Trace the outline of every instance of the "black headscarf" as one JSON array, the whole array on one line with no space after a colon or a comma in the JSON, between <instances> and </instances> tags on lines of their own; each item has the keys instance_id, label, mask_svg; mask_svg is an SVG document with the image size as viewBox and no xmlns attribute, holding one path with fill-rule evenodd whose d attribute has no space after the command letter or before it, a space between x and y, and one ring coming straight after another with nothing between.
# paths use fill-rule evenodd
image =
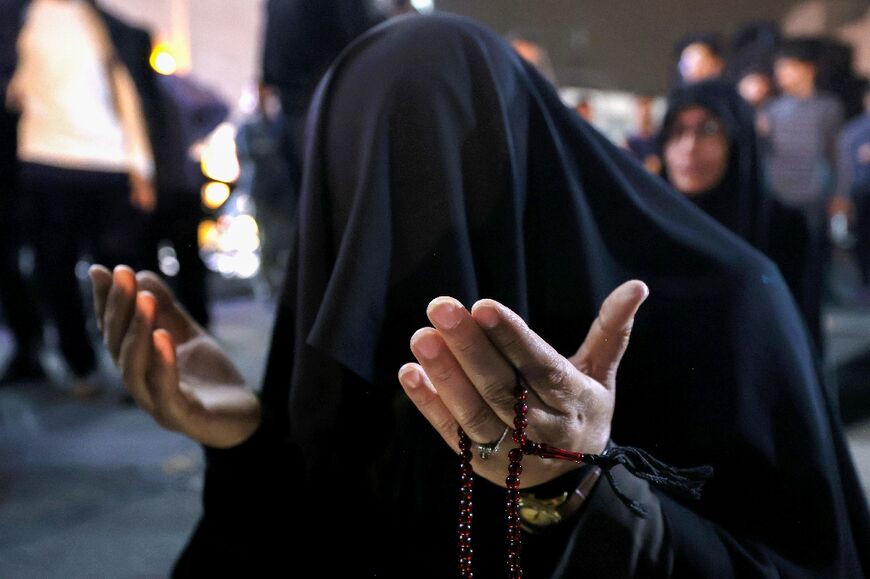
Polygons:
<instances>
[{"instance_id":1,"label":"black headscarf","mask_svg":"<svg viewBox=\"0 0 870 579\"><path fill-rule=\"evenodd\" d=\"M723 225L759 249L765 250L767 237L767 205L763 182L761 159L754 124L754 112L730 84L720 80L710 80L675 89L668 97L668 107L659 137L659 147L661 158L665 164L664 150L667 137L680 111L690 107L699 106L706 109L724 124L729 145L729 162L723 178L710 190L689 198L693 202ZM661 174L667 178L666 165Z\"/></svg>"},{"instance_id":2,"label":"black headscarf","mask_svg":"<svg viewBox=\"0 0 870 579\"><path fill-rule=\"evenodd\" d=\"M311 111L298 245L279 307L263 393L265 423L253 440L229 452L210 452L205 521L189 552L211 536L211 562L253 543L262 548L247 561L269 561L271 573L309 564L347 576L452 577L455 573L458 460L401 392L395 373L409 357L408 338L426 322L425 307L435 295L453 295L469 306L478 298L493 297L518 312L541 336L564 354L577 349L605 296L622 281L640 277L652 290L637 319L631 345L619 371L613 437L619 444L640 446L676 465L711 464L717 471L698 504L683 503L655 491L667 531L666 545L632 545L632 532L616 523L627 511L615 506L611 524L591 522L609 489L599 483L579 520L527 542L524 557L528 577L618 576L630 569L645 576L856 576L868 568L867 510L839 427L818 385L804 332L779 274L767 260L708 219L563 106L552 87L491 32L461 17L408 17L375 29L349 47L320 86ZM476 575L490 577L503 574L503 498L495 486L479 480L475 492ZM257 532L275 522L286 536ZM653 549L657 556L638 565L638 553ZM235 538L225 544L208 523Z\"/></svg>"}]
</instances>

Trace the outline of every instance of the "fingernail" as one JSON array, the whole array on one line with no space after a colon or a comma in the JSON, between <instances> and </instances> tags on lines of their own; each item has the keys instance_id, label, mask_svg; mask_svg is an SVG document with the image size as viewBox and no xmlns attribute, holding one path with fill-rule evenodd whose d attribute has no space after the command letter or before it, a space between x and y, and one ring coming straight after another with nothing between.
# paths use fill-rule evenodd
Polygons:
<instances>
[{"instance_id":1,"label":"fingernail","mask_svg":"<svg viewBox=\"0 0 870 579\"><path fill-rule=\"evenodd\" d=\"M143 292L138 292L137 300L137 304L144 317L149 320L153 318L155 307L155 301L153 295L149 292Z\"/></svg>"},{"instance_id":2,"label":"fingernail","mask_svg":"<svg viewBox=\"0 0 870 579\"><path fill-rule=\"evenodd\" d=\"M474 318L479 324L488 329L494 328L499 322L499 315L495 308L488 306L484 306L474 310Z\"/></svg>"},{"instance_id":3,"label":"fingernail","mask_svg":"<svg viewBox=\"0 0 870 579\"><path fill-rule=\"evenodd\" d=\"M447 330L452 329L459 325L462 319L462 306L457 302L450 298L437 298L430 303L427 312L429 317L436 327Z\"/></svg>"},{"instance_id":4,"label":"fingernail","mask_svg":"<svg viewBox=\"0 0 870 579\"><path fill-rule=\"evenodd\" d=\"M400 382L408 389L418 389L421 385L420 377L413 364L407 364L400 369L398 374Z\"/></svg>"},{"instance_id":5,"label":"fingernail","mask_svg":"<svg viewBox=\"0 0 870 579\"><path fill-rule=\"evenodd\" d=\"M122 274L122 272L131 272L130 268L123 265L119 265L114 268L112 278L115 285L120 287L125 290L130 291L133 287L130 278Z\"/></svg>"},{"instance_id":6,"label":"fingernail","mask_svg":"<svg viewBox=\"0 0 870 579\"><path fill-rule=\"evenodd\" d=\"M417 353L423 357L429 359L434 359L439 354L440 348L439 340L430 332L422 330L412 337L412 346Z\"/></svg>"},{"instance_id":7,"label":"fingernail","mask_svg":"<svg viewBox=\"0 0 870 579\"><path fill-rule=\"evenodd\" d=\"M640 286L641 302L641 303L646 300L649 296L650 292L649 288L645 283L641 282Z\"/></svg>"}]
</instances>

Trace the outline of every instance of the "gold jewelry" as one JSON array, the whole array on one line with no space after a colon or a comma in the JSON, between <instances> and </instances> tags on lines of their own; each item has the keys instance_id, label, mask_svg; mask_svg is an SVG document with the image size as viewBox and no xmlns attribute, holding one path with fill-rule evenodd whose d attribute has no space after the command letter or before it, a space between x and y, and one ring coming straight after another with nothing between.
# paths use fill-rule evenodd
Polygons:
<instances>
[{"instance_id":1,"label":"gold jewelry","mask_svg":"<svg viewBox=\"0 0 870 579\"><path fill-rule=\"evenodd\" d=\"M564 492L560 495L549 498L538 498L534 494L521 491L519 501L519 513L522 530L534 534L539 533L552 526L561 523L579 511L600 476L601 469L596 466L589 468L588 472L584 474L577 487L571 492Z\"/></svg>"}]
</instances>

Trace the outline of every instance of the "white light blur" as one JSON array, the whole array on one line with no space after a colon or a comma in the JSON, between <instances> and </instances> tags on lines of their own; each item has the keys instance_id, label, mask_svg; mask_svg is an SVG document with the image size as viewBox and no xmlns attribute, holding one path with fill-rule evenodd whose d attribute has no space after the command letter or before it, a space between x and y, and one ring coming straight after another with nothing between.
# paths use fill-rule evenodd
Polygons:
<instances>
[{"instance_id":1,"label":"white light blur","mask_svg":"<svg viewBox=\"0 0 870 579\"><path fill-rule=\"evenodd\" d=\"M218 208L225 203L230 196L231 191L229 186L225 183L218 181L211 181L202 186L201 192L201 199L203 204L208 208L213 210Z\"/></svg>"},{"instance_id":2,"label":"white light blur","mask_svg":"<svg viewBox=\"0 0 870 579\"><path fill-rule=\"evenodd\" d=\"M246 193L239 193L234 196L234 209L237 214L250 213L254 212L255 208L251 196Z\"/></svg>"},{"instance_id":3,"label":"white light blur","mask_svg":"<svg viewBox=\"0 0 870 579\"><path fill-rule=\"evenodd\" d=\"M250 213L233 213L219 216L216 221L206 220L201 223L199 229L200 249L203 260L209 269L220 274L225 278L248 279L255 277L261 268L259 227L257 221ZM230 204L227 208L233 212L235 204ZM254 205L249 202L247 206Z\"/></svg>"},{"instance_id":4,"label":"white light blur","mask_svg":"<svg viewBox=\"0 0 870 579\"><path fill-rule=\"evenodd\" d=\"M209 261L209 266L226 278L234 278L249 279L255 277L260 269L261 261L259 256L255 253L240 253L236 254L217 254Z\"/></svg>"},{"instance_id":5,"label":"white light blur","mask_svg":"<svg viewBox=\"0 0 870 579\"><path fill-rule=\"evenodd\" d=\"M235 272L237 276L246 279L254 278L259 271L261 262L259 256L254 253L244 253L235 256Z\"/></svg>"},{"instance_id":6,"label":"white light blur","mask_svg":"<svg viewBox=\"0 0 870 579\"><path fill-rule=\"evenodd\" d=\"M260 244L258 227L254 218L249 215L240 215L233 218L227 219L225 229L223 229L223 218L218 222L222 230L218 245L219 251L230 253L243 253L252 252L258 249Z\"/></svg>"},{"instance_id":7,"label":"white light blur","mask_svg":"<svg viewBox=\"0 0 870 579\"><path fill-rule=\"evenodd\" d=\"M431 13L434 9L434 0L411 0L412 6L417 10L422 13Z\"/></svg>"},{"instance_id":8,"label":"white light blur","mask_svg":"<svg viewBox=\"0 0 870 579\"><path fill-rule=\"evenodd\" d=\"M243 87L238 103L238 109L244 116L253 115L256 111L259 104L258 86L254 84L248 84Z\"/></svg>"},{"instance_id":9,"label":"white light blur","mask_svg":"<svg viewBox=\"0 0 870 579\"><path fill-rule=\"evenodd\" d=\"M175 277L180 271L180 262L178 261L176 253L173 247L169 245L161 245L158 250L158 265L161 272L168 277Z\"/></svg>"},{"instance_id":10,"label":"white light blur","mask_svg":"<svg viewBox=\"0 0 870 579\"><path fill-rule=\"evenodd\" d=\"M169 277L173 277L177 275L180 271L180 264L176 257L170 257L159 260L159 268L161 272L165 275Z\"/></svg>"},{"instance_id":11,"label":"white light blur","mask_svg":"<svg viewBox=\"0 0 870 579\"><path fill-rule=\"evenodd\" d=\"M235 147L236 129L231 123L221 123L208 137L202 151L201 164L202 171L205 176L215 181L221 181L227 183L235 182L240 177L240 167Z\"/></svg>"},{"instance_id":12,"label":"white light blur","mask_svg":"<svg viewBox=\"0 0 870 579\"><path fill-rule=\"evenodd\" d=\"M218 272L227 278L234 277L234 258L232 255L222 254L215 255L215 264Z\"/></svg>"}]
</instances>

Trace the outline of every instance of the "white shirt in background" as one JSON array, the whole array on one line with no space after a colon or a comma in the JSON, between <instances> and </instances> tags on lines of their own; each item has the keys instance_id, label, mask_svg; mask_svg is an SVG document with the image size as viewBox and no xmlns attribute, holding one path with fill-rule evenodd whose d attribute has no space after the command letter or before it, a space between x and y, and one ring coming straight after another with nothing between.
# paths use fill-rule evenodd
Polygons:
<instances>
[{"instance_id":1,"label":"white shirt in background","mask_svg":"<svg viewBox=\"0 0 870 579\"><path fill-rule=\"evenodd\" d=\"M147 136L141 104L132 79L124 66L113 57L113 49L105 26L96 11L83 0L34 0L28 9L24 25L18 39L18 64L9 89L11 99L21 112L18 141L18 156L23 161L74 169L119 172L135 172L149 179L153 174L153 158Z\"/></svg>"}]
</instances>

